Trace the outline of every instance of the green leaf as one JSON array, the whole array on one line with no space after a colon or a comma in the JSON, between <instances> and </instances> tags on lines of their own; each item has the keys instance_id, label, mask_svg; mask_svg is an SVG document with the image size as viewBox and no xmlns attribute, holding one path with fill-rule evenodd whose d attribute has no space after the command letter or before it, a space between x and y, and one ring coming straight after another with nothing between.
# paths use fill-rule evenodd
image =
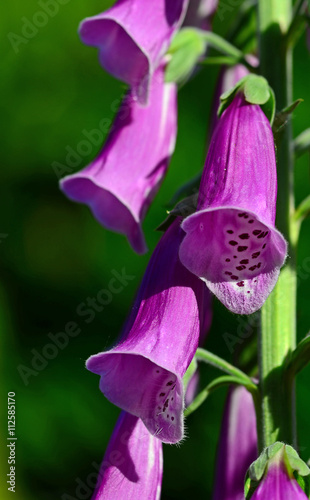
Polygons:
<instances>
[{"instance_id":1,"label":"green leaf","mask_svg":"<svg viewBox=\"0 0 310 500\"><path fill-rule=\"evenodd\" d=\"M171 57L171 59L167 66L165 74L165 80L168 82L176 82L182 84L188 79L199 59L204 53L206 49L206 43L197 30L190 28L184 28L175 36L169 49L168 53Z\"/></svg>"},{"instance_id":2,"label":"green leaf","mask_svg":"<svg viewBox=\"0 0 310 500\"><path fill-rule=\"evenodd\" d=\"M310 334L308 334L297 346L295 350L291 354L286 369L287 374L291 377L294 378L296 374L298 374L310 361Z\"/></svg>"},{"instance_id":3,"label":"green leaf","mask_svg":"<svg viewBox=\"0 0 310 500\"><path fill-rule=\"evenodd\" d=\"M294 143L295 156L297 158L301 156L306 152L309 152L310 148L310 128L304 130L300 135L295 138Z\"/></svg>"},{"instance_id":4,"label":"green leaf","mask_svg":"<svg viewBox=\"0 0 310 500\"><path fill-rule=\"evenodd\" d=\"M257 75L251 74L246 77L244 85L244 93L246 101L252 104L256 104L261 105L266 103L270 98L270 89L267 81L264 77Z\"/></svg>"},{"instance_id":5,"label":"green leaf","mask_svg":"<svg viewBox=\"0 0 310 500\"><path fill-rule=\"evenodd\" d=\"M296 209L294 215L294 219L297 220L302 220L309 216L310 214L310 195L307 197L306 197Z\"/></svg>"}]
</instances>

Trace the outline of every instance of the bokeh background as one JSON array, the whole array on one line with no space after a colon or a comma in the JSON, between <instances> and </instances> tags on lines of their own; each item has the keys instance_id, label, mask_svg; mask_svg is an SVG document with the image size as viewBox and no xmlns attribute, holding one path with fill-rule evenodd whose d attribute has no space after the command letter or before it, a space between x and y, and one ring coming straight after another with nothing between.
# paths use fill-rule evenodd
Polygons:
<instances>
[{"instance_id":1,"label":"bokeh background","mask_svg":"<svg viewBox=\"0 0 310 500\"><path fill-rule=\"evenodd\" d=\"M98 389L99 378L84 369L87 356L109 347L120 331L151 253L161 235L155 229L165 217L166 205L176 189L200 170L204 161L209 114L218 68L206 67L179 91L179 127L176 151L168 174L145 220L144 228L150 252L142 257L134 254L124 237L106 231L92 217L87 207L69 202L58 189L58 174L62 167L74 172L86 165L97 153L99 146L85 147L85 131L97 130L101 119L112 120L125 87L102 70L97 61L97 51L80 43L76 27L84 17L95 15L113 3L102 0L59 0L57 13L45 21L39 14L45 1L12 0L1 7L1 77L0 81L2 130L1 135L1 197L0 256L2 269L0 287L1 359L1 498L11 498L7 491L6 404L8 391L16 392L17 422L17 490L14 498L25 500L41 500L90 498L90 489L80 498L75 489L95 472L94 463L100 464L119 411L105 399ZM164 446L164 464L163 499L211 498L216 448L226 391L222 389L210 397L203 406L187 419L187 438L181 446ZM310 99L309 95L310 59L305 40L302 36L295 52L294 97L305 99L293 115L294 135L309 126ZM298 289L298 334L301 339L310 328L310 223L306 220L302 229L298 258L300 277ZM248 319L231 315L217 301L214 305L214 319L207 346L228 360L233 359L226 341L227 333L237 337L245 331ZM135 278L101 311L95 311L90 322L76 310L81 304L107 286L113 272L124 269ZM300 454L305 460L310 458L310 368L298 376L297 387ZM33 358L51 341L48 335L64 331L68 322L75 322L81 332L51 359L41 363L40 370L22 377L23 370L32 369ZM299 203L309 192L309 159L307 154L296 162L296 198ZM242 3L221 1L234 6L221 19L215 15L214 26L218 34L227 32ZM22 30L34 17L40 26L31 38L24 38ZM66 159L69 150L75 152L76 166L69 168ZM23 38L13 48L10 32ZM211 369L205 369L202 377L206 380L214 375Z\"/></svg>"}]
</instances>

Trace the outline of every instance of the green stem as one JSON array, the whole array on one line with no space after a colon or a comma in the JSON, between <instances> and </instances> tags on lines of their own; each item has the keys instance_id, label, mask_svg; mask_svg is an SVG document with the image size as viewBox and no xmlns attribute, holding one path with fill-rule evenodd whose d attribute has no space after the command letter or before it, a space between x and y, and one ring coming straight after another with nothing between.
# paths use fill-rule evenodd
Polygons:
<instances>
[{"instance_id":1,"label":"green stem","mask_svg":"<svg viewBox=\"0 0 310 500\"><path fill-rule=\"evenodd\" d=\"M281 272L277 285L266 302L262 309L261 322L261 329L259 337L259 362L261 397L261 419L259 433L259 451L279 440L295 444L294 401L294 389L291 384L284 376L284 363L289 353L294 350L296 343L296 276L295 257L297 234L296 226L293 220L294 208L293 181L293 147L291 121L289 117L287 124L281 131L281 136L277 137L278 188L277 213L277 226L287 240L289 246L287 263ZM258 0L260 47L260 62L262 75L266 77L275 92L278 110L288 106L292 101L292 52L286 45L286 34L291 22L292 0Z\"/></svg>"}]
</instances>

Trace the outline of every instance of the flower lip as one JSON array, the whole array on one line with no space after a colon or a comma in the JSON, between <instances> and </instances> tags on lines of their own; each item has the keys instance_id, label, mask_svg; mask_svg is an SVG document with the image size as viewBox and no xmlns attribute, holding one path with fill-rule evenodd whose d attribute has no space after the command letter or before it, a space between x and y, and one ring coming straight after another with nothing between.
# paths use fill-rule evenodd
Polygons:
<instances>
[{"instance_id":1,"label":"flower lip","mask_svg":"<svg viewBox=\"0 0 310 500\"><path fill-rule=\"evenodd\" d=\"M99 58L100 62L105 69L116 78L121 80L132 86L135 95L142 104L146 104L148 97L148 91L152 69L150 60L147 54L139 44L132 36L121 22L106 15L105 17L96 16L93 18L87 18L80 23L79 32L81 39L85 44L97 47L100 49ZM115 54L121 54L124 50L125 46L126 57L110 57L112 49Z\"/></svg>"},{"instance_id":2,"label":"flower lip","mask_svg":"<svg viewBox=\"0 0 310 500\"><path fill-rule=\"evenodd\" d=\"M86 362L87 369L101 376L100 388L106 397L114 404L141 419L151 434L168 443L177 443L183 436L183 420L182 415L184 406L183 401L183 386L181 378L177 375L142 355L129 351L125 353L120 350L116 349L109 353L103 353L92 356ZM117 380L118 388L115 392L115 380Z\"/></svg>"},{"instance_id":3,"label":"flower lip","mask_svg":"<svg viewBox=\"0 0 310 500\"><path fill-rule=\"evenodd\" d=\"M206 208L195 213L184 220L181 227L187 233L180 247L180 259L190 271L200 277L225 305L238 314L248 314L248 311L254 312L262 306L266 293L270 293L276 282L280 268L285 261L287 250L287 243L279 231L262 220L253 212L232 206ZM194 247L196 252L191 252Z\"/></svg>"},{"instance_id":4,"label":"flower lip","mask_svg":"<svg viewBox=\"0 0 310 500\"><path fill-rule=\"evenodd\" d=\"M125 200L122 200L118 194L112 192L112 189L106 189L97 183L95 177L91 177L86 174L79 173L73 176L67 176L60 181L60 187L71 200L78 202L87 204L95 217L101 224L111 230L125 235L136 253L141 254L146 253L147 249L139 218L129 207Z\"/></svg>"}]
</instances>

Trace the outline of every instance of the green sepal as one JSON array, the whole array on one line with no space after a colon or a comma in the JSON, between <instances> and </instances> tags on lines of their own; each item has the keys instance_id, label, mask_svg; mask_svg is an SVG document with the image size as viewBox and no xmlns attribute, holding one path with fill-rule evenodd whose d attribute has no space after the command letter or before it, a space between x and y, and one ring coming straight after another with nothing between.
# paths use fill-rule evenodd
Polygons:
<instances>
[{"instance_id":1,"label":"green sepal","mask_svg":"<svg viewBox=\"0 0 310 500\"><path fill-rule=\"evenodd\" d=\"M218 111L218 116L220 116L226 108L230 105L238 91L243 92L244 94L245 100L251 104L256 104L261 106L272 126L275 114L275 98L273 90L269 86L267 80L261 76L253 74L249 74L243 78L233 87L220 96L220 105Z\"/></svg>"},{"instance_id":2,"label":"green sepal","mask_svg":"<svg viewBox=\"0 0 310 500\"><path fill-rule=\"evenodd\" d=\"M310 333L305 338L301 340L295 349L291 354L288 360L286 368L286 372L289 377L294 378L296 374L298 374L310 361Z\"/></svg>"},{"instance_id":3,"label":"green sepal","mask_svg":"<svg viewBox=\"0 0 310 500\"><path fill-rule=\"evenodd\" d=\"M267 81L264 77L258 75L250 74L245 79L244 86L244 90L245 100L252 104L264 105L269 100L270 96L270 90L269 85Z\"/></svg>"},{"instance_id":4,"label":"green sepal","mask_svg":"<svg viewBox=\"0 0 310 500\"><path fill-rule=\"evenodd\" d=\"M302 133L296 137L294 141L294 149L296 158L297 158L303 155L304 153L309 152L310 148L310 128L309 128L305 130Z\"/></svg>"},{"instance_id":5,"label":"green sepal","mask_svg":"<svg viewBox=\"0 0 310 500\"><path fill-rule=\"evenodd\" d=\"M182 84L187 80L192 73L200 57L205 53L206 47L206 41L200 36L199 31L193 28L184 28L177 33L172 42L169 49L168 54L171 58L167 66L165 73L165 82L174 82Z\"/></svg>"},{"instance_id":6,"label":"green sepal","mask_svg":"<svg viewBox=\"0 0 310 500\"><path fill-rule=\"evenodd\" d=\"M297 107L302 101L303 103L303 99L297 99L292 103L288 106L276 114L274 121L273 127L273 131L274 133L278 133L283 127L285 125L290 114L292 114Z\"/></svg>"},{"instance_id":7,"label":"green sepal","mask_svg":"<svg viewBox=\"0 0 310 500\"><path fill-rule=\"evenodd\" d=\"M176 217L180 217L184 218L187 217L195 212L197 207L198 192L184 199L177 203L173 209L169 211L167 211L168 215L164 221L155 229L158 231L166 231L174 221Z\"/></svg>"},{"instance_id":8,"label":"green sepal","mask_svg":"<svg viewBox=\"0 0 310 500\"><path fill-rule=\"evenodd\" d=\"M170 200L167 205L167 207L173 207L182 199L198 193L200 184L201 182L202 172L199 172L196 176L191 179L184 184L178 189Z\"/></svg>"},{"instance_id":9,"label":"green sepal","mask_svg":"<svg viewBox=\"0 0 310 500\"><path fill-rule=\"evenodd\" d=\"M287 469L288 475L296 477L305 478L307 479L300 480L300 486L304 485L307 489L308 487L310 475L310 469L300 457L294 448L281 442L277 442L272 445L264 449L263 451L256 461L251 464L247 472L245 481L244 492L246 500L248 500L252 495L259 483L262 479L267 467L272 460L279 460L284 462Z\"/></svg>"}]
</instances>

